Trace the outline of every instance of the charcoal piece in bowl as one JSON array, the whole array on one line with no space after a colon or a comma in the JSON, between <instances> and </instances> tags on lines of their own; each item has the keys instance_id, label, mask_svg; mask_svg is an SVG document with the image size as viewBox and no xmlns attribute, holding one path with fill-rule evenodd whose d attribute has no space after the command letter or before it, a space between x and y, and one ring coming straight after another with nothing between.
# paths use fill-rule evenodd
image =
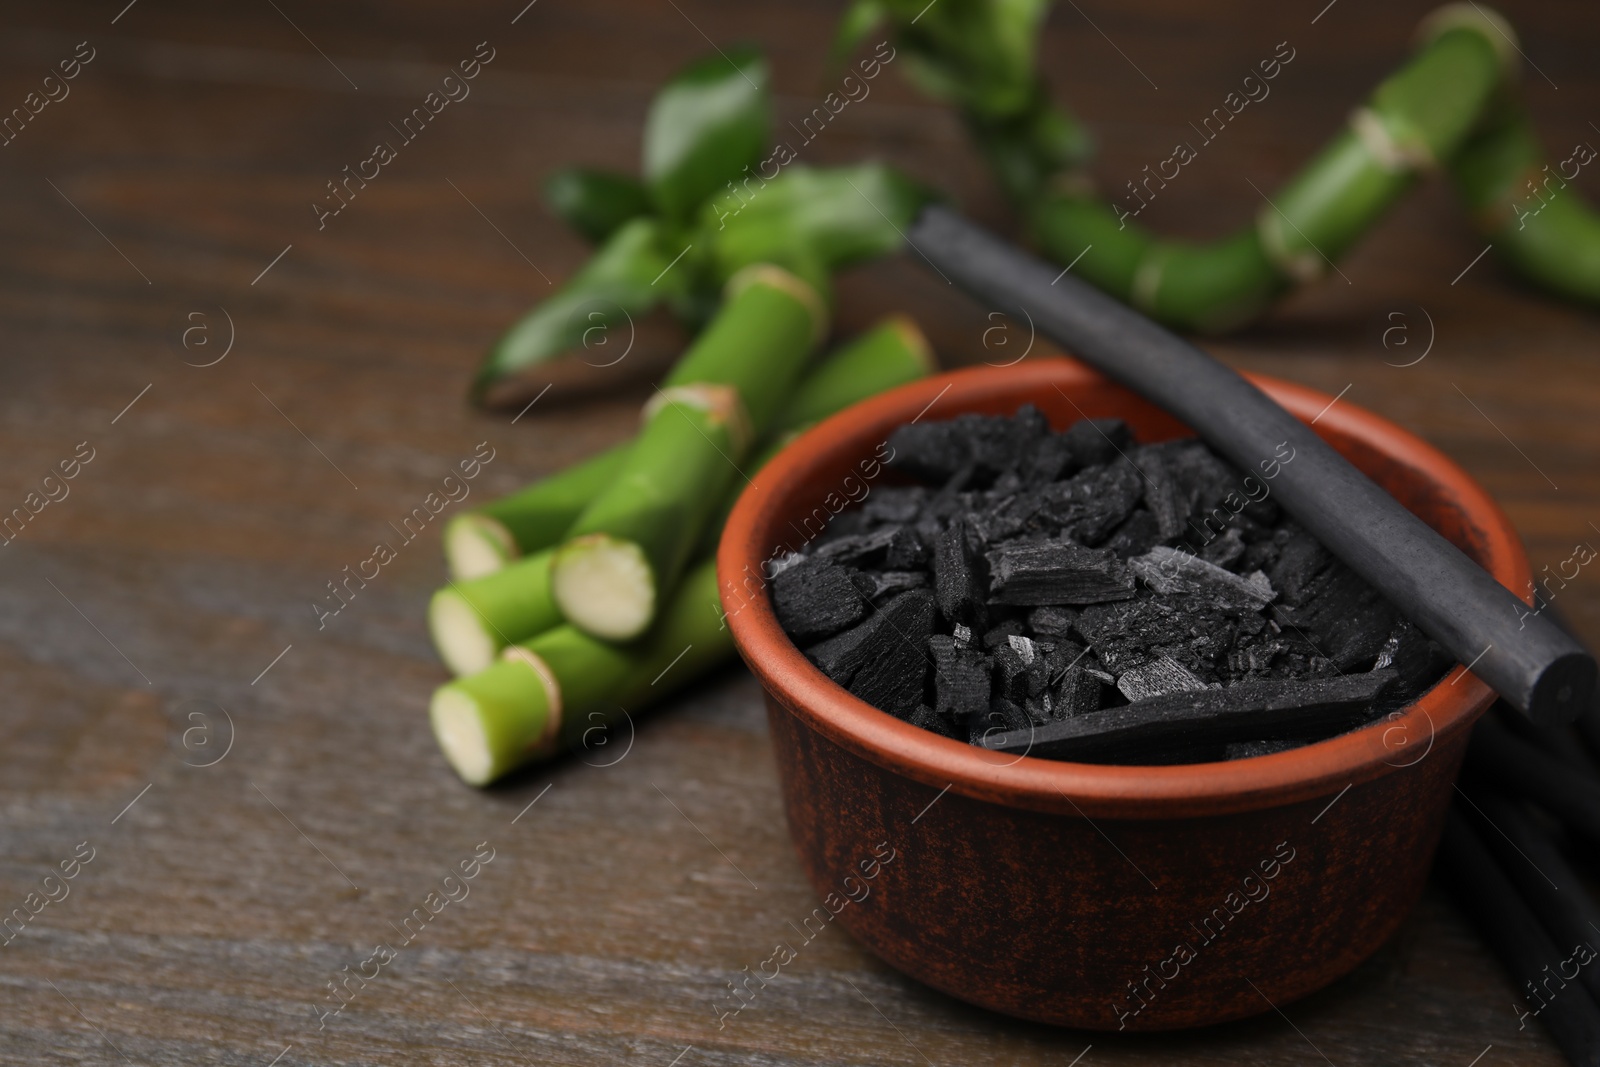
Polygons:
<instances>
[{"instance_id":1,"label":"charcoal piece in bowl","mask_svg":"<svg viewBox=\"0 0 1600 1067\"><path fill-rule=\"evenodd\" d=\"M1064 538L1050 541L1014 541L1004 543L990 550L988 557L991 576L990 595L999 603L1024 606L1080 605L1131 598L1135 592L1135 581L1126 564L1111 553L1089 549Z\"/></svg>"},{"instance_id":2,"label":"charcoal piece in bowl","mask_svg":"<svg viewBox=\"0 0 1600 1067\"><path fill-rule=\"evenodd\" d=\"M1164 655L1124 672L1117 678L1117 688L1130 702L1134 702L1171 693L1188 692L1207 689L1207 684L1169 656Z\"/></svg>"},{"instance_id":3,"label":"charcoal piece in bowl","mask_svg":"<svg viewBox=\"0 0 1600 1067\"><path fill-rule=\"evenodd\" d=\"M1047 420L1033 405L1025 405L1012 418L966 414L944 422L914 423L899 427L888 437L892 455L888 465L930 482L944 484L963 470L968 471L968 485L985 487L1008 470L1016 470L1050 432Z\"/></svg>"},{"instance_id":4,"label":"charcoal piece in bowl","mask_svg":"<svg viewBox=\"0 0 1600 1067\"><path fill-rule=\"evenodd\" d=\"M1259 607L1272 601L1277 595L1268 578L1258 571L1242 577L1190 552L1159 545L1145 554L1128 561L1129 568L1137 578L1159 594L1198 593L1234 602L1243 607Z\"/></svg>"},{"instance_id":5,"label":"charcoal piece in bowl","mask_svg":"<svg viewBox=\"0 0 1600 1067\"><path fill-rule=\"evenodd\" d=\"M968 626L976 631L985 629L988 617L982 563L970 545L964 523L956 521L943 531L934 548L933 566L937 601L940 613L947 624Z\"/></svg>"},{"instance_id":6,"label":"charcoal piece in bowl","mask_svg":"<svg viewBox=\"0 0 1600 1067\"><path fill-rule=\"evenodd\" d=\"M1120 558L1127 559L1144 554L1162 542L1159 525L1153 514L1147 509L1141 507L1136 509L1114 530L1109 538L1100 546L1114 553Z\"/></svg>"},{"instance_id":7,"label":"charcoal piece in bowl","mask_svg":"<svg viewBox=\"0 0 1600 1067\"><path fill-rule=\"evenodd\" d=\"M1053 483L1040 490L1031 506L1033 513L1027 525L1066 536L1084 545L1096 545L1110 536L1113 531L1132 515L1142 496L1141 479L1136 468L1126 460L1118 459L1107 465L1086 468L1064 482Z\"/></svg>"},{"instance_id":8,"label":"charcoal piece in bowl","mask_svg":"<svg viewBox=\"0 0 1600 1067\"><path fill-rule=\"evenodd\" d=\"M834 681L870 704L896 715L908 716L923 700L929 666L926 644L934 629L934 598L924 590L913 590L898 595L857 626L808 649L806 655Z\"/></svg>"},{"instance_id":9,"label":"charcoal piece in bowl","mask_svg":"<svg viewBox=\"0 0 1600 1067\"><path fill-rule=\"evenodd\" d=\"M876 584L865 575L854 573L825 559L809 558L783 568L772 581L773 607L783 628L797 643L808 643L829 637L859 622L868 612L867 596Z\"/></svg>"},{"instance_id":10,"label":"charcoal piece in bowl","mask_svg":"<svg viewBox=\"0 0 1600 1067\"><path fill-rule=\"evenodd\" d=\"M874 583L868 598L876 603L896 594L910 589L927 587L930 583L927 574L921 571L899 571L890 570L869 572L864 575Z\"/></svg>"},{"instance_id":11,"label":"charcoal piece in bowl","mask_svg":"<svg viewBox=\"0 0 1600 1067\"><path fill-rule=\"evenodd\" d=\"M995 750L1078 761L1140 763L1146 757L1179 748L1276 738L1307 739L1328 736L1362 722L1385 689L1397 680L1394 671L1387 670L1312 681L1264 681L1162 696L1064 719L1048 725L985 735L983 746Z\"/></svg>"},{"instance_id":12,"label":"charcoal piece in bowl","mask_svg":"<svg viewBox=\"0 0 1600 1067\"><path fill-rule=\"evenodd\" d=\"M1125 421L1115 418L1080 419L1065 430L1063 436L1079 466L1084 467L1109 463L1123 455L1133 447L1133 434Z\"/></svg>"},{"instance_id":13,"label":"charcoal piece in bowl","mask_svg":"<svg viewBox=\"0 0 1600 1067\"><path fill-rule=\"evenodd\" d=\"M1065 638L1071 634L1078 612L1069 607L1052 605L1035 608L1027 616L1027 629L1037 636Z\"/></svg>"},{"instance_id":14,"label":"charcoal piece in bowl","mask_svg":"<svg viewBox=\"0 0 1600 1067\"><path fill-rule=\"evenodd\" d=\"M935 634L928 639L928 647L934 661L935 711L948 719L956 720L986 712L991 691L991 661L979 651L949 635Z\"/></svg>"},{"instance_id":15,"label":"charcoal piece in bowl","mask_svg":"<svg viewBox=\"0 0 1600 1067\"><path fill-rule=\"evenodd\" d=\"M877 529L835 537L823 536L811 550L814 557L853 567L875 567L881 564L899 531L899 527L882 527ZM847 511L845 515L856 514Z\"/></svg>"}]
</instances>

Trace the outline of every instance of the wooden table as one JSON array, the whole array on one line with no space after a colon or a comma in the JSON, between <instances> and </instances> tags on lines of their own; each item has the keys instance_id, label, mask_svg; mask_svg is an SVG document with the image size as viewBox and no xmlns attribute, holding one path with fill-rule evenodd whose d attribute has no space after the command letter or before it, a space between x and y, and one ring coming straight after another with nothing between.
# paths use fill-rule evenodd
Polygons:
<instances>
[{"instance_id":1,"label":"wooden table","mask_svg":"<svg viewBox=\"0 0 1600 1067\"><path fill-rule=\"evenodd\" d=\"M320 628L315 603L481 442L495 451L472 491L486 499L620 438L636 418L637 385L581 405L550 396L513 424L462 403L468 372L496 332L580 263L586 249L538 204L541 176L572 160L632 169L651 87L716 43L755 39L773 54L783 116L807 113L828 85L822 60L839 4L616 0L377 5L116 0L75 6L10 5L1 34L0 108L18 105L59 60L94 51L76 80L0 151L3 508L63 490L0 549L6 741L0 749L0 908L10 911L82 842L94 858L0 953L0 1061L93 1063L916 1064L1000 1063L1557 1064L1559 1057L1537 1026L1518 1033L1512 987L1442 895L1432 891L1397 937L1354 975L1280 1013L1199 1033L1137 1039L1050 1030L973 1010L900 977L838 932L825 935L724 1030L711 1005L813 899L786 840L756 685L735 668L640 725L626 758L552 765L487 793L460 785L436 753L424 716L429 693L443 678L423 629L424 602L441 576L436 522ZM1600 534L1600 391L1594 315L1528 293L1505 275L1435 183L1420 191L1326 280L1256 328L1210 346L1231 361L1337 392L1428 437L1483 479L1524 533L1536 570ZM1267 100L1253 106L1145 214L1159 228L1205 236L1238 223L1323 140L1399 58L1426 3L1307 5L1146 3L1141 11L1085 0L1055 12L1046 49L1055 83L1102 137L1101 177L1113 191L1156 159L1281 40L1297 51ZM981 219L1007 223L956 122L890 73L806 151L819 164L879 155L946 187ZM1552 147L1600 138L1599 11L1554 2L1522 6L1527 94ZM863 268L840 286L844 330L896 307L917 314L949 365L984 359L985 316L904 261ZM321 230L311 204L482 40L495 52L466 100L452 104ZM329 983L355 971L457 862L492 848L466 899L448 906L333 1017ZM1584 572L1557 601L1591 641L1600 640L1600 578ZM41 481L74 452L93 456L69 483Z\"/></svg>"}]
</instances>

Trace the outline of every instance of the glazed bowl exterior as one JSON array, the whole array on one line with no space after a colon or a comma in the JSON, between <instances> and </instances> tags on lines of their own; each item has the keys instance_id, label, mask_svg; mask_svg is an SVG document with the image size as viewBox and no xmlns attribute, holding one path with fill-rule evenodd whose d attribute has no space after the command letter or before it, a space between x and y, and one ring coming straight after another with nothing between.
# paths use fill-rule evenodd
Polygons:
<instances>
[{"instance_id":1,"label":"glazed bowl exterior","mask_svg":"<svg viewBox=\"0 0 1600 1067\"><path fill-rule=\"evenodd\" d=\"M812 665L781 630L765 591L763 564L814 539L832 515L897 477L885 466L890 431L914 418L943 419L967 412L1008 415L1025 402L1037 405L1058 429L1082 417L1123 417L1142 443L1187 434L1181 424L1124 388L1068 359L959 371L903 387L843 411L808 432L764 468L736 505L720 544L718 565L723 603L738 651L763 685L787 819L801 862L822 903L798 936L835 921L891 965L936 989L985 1008L1040 1022L1097 1030L1159 1030L1210 1024L1270 1011L1346 975L1395 931L1422 892L1472 721L1493 701L1490 689L1459 666L1408 708L1354 732L1286 752L1231 762L1149 767L1093 765L993 753L916 728L855 698ZM1401 502L1519 593L1529 587L1528 561L1510 523L1481 487L1438 450L1383 419L1318 391L1263 376L1251 378Z\"/></svg>"}]
</instances>

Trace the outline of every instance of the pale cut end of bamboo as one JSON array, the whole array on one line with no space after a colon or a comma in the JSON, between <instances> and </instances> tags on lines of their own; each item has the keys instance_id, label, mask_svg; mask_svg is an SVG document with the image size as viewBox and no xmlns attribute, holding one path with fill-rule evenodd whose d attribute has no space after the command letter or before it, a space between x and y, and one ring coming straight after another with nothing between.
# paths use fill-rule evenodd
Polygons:
<instances>
[{"instance_id":1,"label":"pale cut end of bamboo","mask_svg":"<svg viewBox=\"0 0 1600 1067\"><path fill-rule=\"evenodd\" d=\"M482 787L528 761L552 755L558 748L562 715L560 689L547 665L534 654L520 649L523 655L502 657L485 670L439 687L430 702L430 720L437 744L451 767L466 783Z\"/></svg>"},{"instance_id":2,"label":"pale cut end of bamboo","mask_svg":"<svg viewBox=\"0 0 1600 1067\"><path fill-rule=\"evenodd\" d=\"M521 553L509 529L496 519L476 512L454 517L446 526L442 537L447 565L452 577L457 580L470 580L494 573L520 557Z\"/></svg>"},{"instance_id":3,"label":"pale cut end of bamboo","mask_svg":"<svg viewBox=\"0 0 1600 1067\"><path fill-rule=\"evenodd\" d=\"M736 295L752 285L763 284L787 293L805 306L810 313L813 329L813 341L818 344L828 336L830 317L826 302L814 286L797 275L777 265L766 263L755 263L740 269L731 276L724 287L724 302L729 301Z\"/></svg>"},{"instance_id":4,"label":"pale cut end of bamboo","mask_svg":"<svg viewBox=\"0 0 1600 1067\"><path fill-rule=\"evenodd\" d=\"M737 389L729 385L700 382L659 388L641 410L641 422L647 424L668 404L679 403L710 414L727 426L734 445L741 454L753 444L755 436L753 423Z\"/></svg>"},{"instance_id":5,"label":"pale cut end of bamboo","mask_svg":"<svg viewBox=\"0 0 1600 1067\"><path fill-rule=\"evenodd\" d=\"M452 588L447 587L435 591L428 608L428 627L435 647L446 667L457 677L475 673L491 665L503 644L492 632L463 595Z\"/></svg>"},{"instance_id":6,"label":"pale cut end of bamboo","mask_svg":"<svg viewBox=\"0 0 1600 1067\"><path fill-rule=\"evenodd\" d=\"M1499 59L1507 80L1514 80L1520 73L1521 52L1515 28L1501 15L1489 7L1473 2L1447 4L1436 9L1423 18L1418 25L1415 35L1417 46L1424 46L1451 29L1464 28L1476 31L1490 44Z\"/></svg>"},{"instance_id":7,"label":"pale cut end of bamboo","mask_svg":"<svg viewBox=\"0 0 1600 1067\"><path fill-rule=\"evenodd\" d=\"M437 743L453 770L468 784L482 786L492 780L495 762L482 719L482 711L469 694L446 685L435 692L430 707L430 717Z\"/></svg>"},{"instance_id":8,"label":"pale cut end of bamboo","mask_svg":"<svg viewBox=\"0 0 1600 1067\"><path fill-rule=\"evenodd\" d=\"M927 373L932 374L940 369L931 344L917 322L909 315L902 313L895 313L885 319L884 324L897 333L905 347L916 359L919 366Z\"/></svg>"},{"instance_id":9,"label":"pale cut end of bamboo","mask_svg":"<svg viewBox=\"0 0 1600 1067\"><path fill-rule=\"evenodd\" d=\"M626 641L644 632L655 614L656 586L654 571L639 544L599 533L577 537L560 549L552 565L552 593L564 617L581 630L605 640Z\"/></svg>"}]
</instances>

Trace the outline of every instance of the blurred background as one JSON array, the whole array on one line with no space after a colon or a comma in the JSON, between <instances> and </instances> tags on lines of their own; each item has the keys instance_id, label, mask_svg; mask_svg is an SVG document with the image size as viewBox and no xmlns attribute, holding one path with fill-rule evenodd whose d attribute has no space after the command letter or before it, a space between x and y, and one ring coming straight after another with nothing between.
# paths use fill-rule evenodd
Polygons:
<instances>
[{"instance_id":1,"label":"blurred background","mask_svg":"<svg viewBox=\"0 0 1600 1067\"><path fill-rule=\"evenodd\" d=\"M1441 895L1432 891L1399 936L1353 976L1280 1014L1197 1034L1134 1041L1045 1030L960 1006L897 975L834 931L736 1027L719 1030L710 1003L813 903L785 836L755 683L733 669L643 724L625 762L601 769L567 761L482 795L463 788L433 751L425 701L443 675L428 646L422 607L441 574L436 531L410 546L335 619L320 622L311 604L480 441L496 452L473 492L499 495L623 438L650 386L643 379L579 399L555 391L520 417L471 409L464 392L484 348L590 254L537 195L548 172L577 162L635 172L644 114L654 89L692 59L747 41L772 59L779 126L808 114L832 85L825 57L842 9L837 3L679 0L425 4L101 2L0 6L0 115L20 105L64 59L83 64L68 88L0 144L0 510L19 505L63 458L93 452L76 479L0 547L0 659L9 739L0 749L0 910L9 909L81 841L99 850L72 890L0 951L0 1062L292 1062L829 1063L1078 1062L1217 1062L1539 1063L1561 1062L1539 1029L1519 1029L1509 983ZM1600 320L1523 285L1483 250L1443 183L1426 181L1339 265L1251 328L1204 345L1233 364L1306 383L1383 414L1439 446L1487 486L1522 531L1536 573L1600 537ZM1240 226L1406 55L1427 2L1064 2L1050 16L1043 53L1054 94L1096 134L1095 175L1112 195L1158 160L1282 41L1296 59L1139 218L1169 236L1214 237ZM943 190L977 219L1014 235L1018 228L954 114L915 91L892 65L804 151L812 165L882 159ZM1573 1L1501 4L1522 36L1524 95L1553 161L1600 139L1600 9ZM993 319L907 259L892 257L838 279L838 334L854 333L892 309L916 316L947 367L998 359ZM328 980L365 957L445 867L487 839L498 851L473 892L336 1021L317 1028ZM458 62L478 53L483 72L333 218L313 208ZM1600 580L1586 571L1553 602L1592 644L1600 640ZM1587 169L1573 184L1595 199L1600 181Z\"/></svg>"}]
</instances>

